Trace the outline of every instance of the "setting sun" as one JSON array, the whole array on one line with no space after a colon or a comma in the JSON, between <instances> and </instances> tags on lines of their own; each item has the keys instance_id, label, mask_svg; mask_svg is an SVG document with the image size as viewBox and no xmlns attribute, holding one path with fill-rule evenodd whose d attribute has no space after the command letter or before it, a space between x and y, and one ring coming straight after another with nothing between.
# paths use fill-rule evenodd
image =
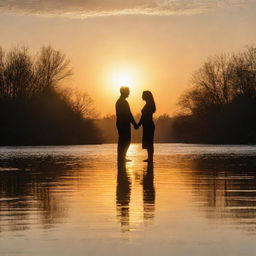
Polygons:
<instances>
[{"instance_id":1,"label":"setting sun","mask_svg":"<svg viewBox=\"0 0 256 256\"><path fill-rule=\"evenodd\" d=\"M110 77L110 81L112 85L116 88L118 88L122 86L127 86L130 88L134 88L137 83L138 85L138 76L137 78L136 73L134 70L126 68L119 68L121 69L116 69L111 72Z\"/></svg>"},{"instance_id":2,"label":"setting sun","mask_svg":"<svg viewBox=\"0 0 256 256\"><path fill-rule=\"evenodd\" d=\"M127 59L123 60L117 59L110 62L106 62L104 66L102 66L102 71L99 77L100 83L104 85L104 93L98 96L100 102L113 102L110 104L104 106L104 110L108 108L109 105L112 109L116 100L120 95L120 87L125 86L129 87L130 91L129 100L130 105L131 103L131 109L136 112L140 112L142 107L143 102L141 98L141 95L144 90L151 88L150 84L147 77L151 75L146 64L145 63Z\"/></svg>"}]
</instances>

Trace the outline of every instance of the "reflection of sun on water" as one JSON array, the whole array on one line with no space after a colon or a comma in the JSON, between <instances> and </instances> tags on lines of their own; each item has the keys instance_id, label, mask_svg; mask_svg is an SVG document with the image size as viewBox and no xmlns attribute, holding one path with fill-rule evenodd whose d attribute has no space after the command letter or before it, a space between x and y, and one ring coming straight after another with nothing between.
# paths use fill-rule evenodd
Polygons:
<instances>
[{"instance_id":1,"label":"reflection of sun on water","mask_svg":"<svg viewBox=\"0 0 256 256\"><path fill-rule=\"evenodd\" d=\"M131 162L127 162L126 167L127 165L127 173L131 180L130 180L132 184L131 187L131 195L129 207L129 213L130 211L129 219L130 231L131 231L142 228L139 226L144 223L143 214L143 197L142 199L143 192L142 185L143 171L142 166L138 167L138 163L134 162L134 158L138 153L139 149L139 145L135 144L131 144L127 153L127 158L131 159L132 161Z\"/></svg>"},{"instance_id":2,"label":"reflection of sun on water","mask_svg":"<svg viewBox=\"0 0 256 256\"><path fill-rule=\"evenodd\" d=\"M138 145L136 144L131 144L129 147L127 154L129 156L135 156L137 153L138 149Z\"/></svg>"}]
</instances>

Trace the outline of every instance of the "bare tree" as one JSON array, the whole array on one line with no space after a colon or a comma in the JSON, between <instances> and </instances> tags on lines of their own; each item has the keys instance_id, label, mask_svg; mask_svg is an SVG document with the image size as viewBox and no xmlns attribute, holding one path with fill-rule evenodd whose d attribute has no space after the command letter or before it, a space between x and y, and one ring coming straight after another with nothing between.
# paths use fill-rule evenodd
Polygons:
<instances>
[{"instance_id":1,"label":"bare tree","mask_svg":"<svg viewBox=\"0 0 256 256\"><path fill-rule=\"evenodd\" d=\"M15 48L8 52L5 57L2 52L2 64L1 62L2 70L2 79L1 77L2 83L1 90L2 96L11 98L24 97L28 96L31 83L33 79L33 64L31 58L28 53L28 50L24 47L20 48Z\"/></svg>"},{"instance_id":2,"label":"bare tree","mask_svg":"<svg viewBox=\"0 0 256 256\"><path fill-rule=\"evenodd\" d=\"M63 86L58 86L67 78L72 75L69 61L64 54L49 46L42 48L40 52L34 55L29 53L28 49L24 47L17 47L5 52L0 47L0 118L1 122L0 127L0 145L27 145L72 144L99 143L101 139L100 133L93 120L91 120L95 115L91 98L87 95L83 93L74 91L70 86L64 94L63 90Z\"/></svg>"},{"instance_id":3,"label":"bare tree","mask_svg":"<svg viewBox=\"0 0 256 256\"><path fill-rule=\"evenodd\" d=\"M251 46L246 49L246 51L238 53L238 54L234 56L233 60L235 67L234 78L233 85L237 95L249 95L251 96L256 94L256 48Z\"/></svg>"},{"instance_id":4,"label":"bare tree","mask_svg":"<svg viewBox=\"0 0 256 256\"><path fill-rule=\"evenodd\" d=\"M86 93L80 90L76 89L67 88L66 90L62 90L62 94L65 99L71 104L74 111L78 113L85 118L90 119L94 119L98 117L98 113L95 110L95 109L92 98Z\"/></svg>"},{"instance_id":5,"label":"bare tree","mask_svg":"<svg viewBox=\"0 0 256 256\"><path fill-rule=\"evenodd\" d=\"M59 51L54 50L51 46L41 48L40 53L35 56L30 55L28 49L25 47L17 47L12 49L6 53L0 47L0 97L5 98L28 98L40 94L43 90L51 88L54 89L58 86L61 81L72 75L72 70L70 67L70 63L66 56Z\"/></svg>"},{"instance_id":6,"label":"bare tree","mask_svg":"<svg viewBox=\"0 0 256 256\"><path fill-rule=\"evenodd\" d=\"M2 94L3 95L4 90L5 86L4 79L4 52L1 46L0 49L0 98Z\"/></svg>"},{"instance_id":7,"label":"bare tree","mask_svg":"<svg viewBox=\"0 0 256 256\"><path fill-rule=\"evenodd\" d=\"M59 51L54 50L51 46L47 46L49 47L42 47L41 52L36 62L36 78L37 82L40 86L40 88L53 88L57 86L58 86L59 82L60 82L73 74L71 67L70 69L70 61L67 59L65 54L63 54Z\"/></svg>"},{"instance_id":8,"label":"bare tree","mask_svg":"<svg viewBox=\"0 0 256 256\"><path fill-rule=\"evenodd\" d=\"M256 95L256 48L250 47L241 53L230 55L226 55L224 54L215 56L208 59L199 70L194 73L192 77L192 87L183 94L179 103L183 108L188 110L193 113L203 113L211 108L215 106L222 106L231 102L240 95L249 95L251 96Z\"/></svg>"}]
</instances>

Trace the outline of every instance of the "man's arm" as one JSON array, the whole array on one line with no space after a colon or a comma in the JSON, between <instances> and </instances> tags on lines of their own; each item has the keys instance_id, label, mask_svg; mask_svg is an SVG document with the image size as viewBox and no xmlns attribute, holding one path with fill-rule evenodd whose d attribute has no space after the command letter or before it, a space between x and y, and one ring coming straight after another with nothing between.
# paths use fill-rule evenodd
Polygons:
<instances>
[{"instance_id":1,"label":"man's arm","mask_svg":"<svg viewBox=\"0 0 256 256\"><path fill-rule=\"evenodd\" d=\"M129 104L128 105L130 117L130 122L133 124L134 128L137 127L137 123L135 121L130 109Z\"/></svg>"}]
</instances>

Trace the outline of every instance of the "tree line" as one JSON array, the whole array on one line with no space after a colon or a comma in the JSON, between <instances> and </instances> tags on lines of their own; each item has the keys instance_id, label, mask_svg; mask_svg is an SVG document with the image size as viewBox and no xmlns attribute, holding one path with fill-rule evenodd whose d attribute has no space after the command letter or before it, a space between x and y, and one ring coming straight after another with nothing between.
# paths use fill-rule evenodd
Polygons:
<instances>
[{"instance_id":1,"label":"tree line","mask_svg":"<svg viewBox=\"0 0 256 256\"><path fill-rule=\"evenodd\" d=\"M211 57L193 74L190 88L184 92L179 103L182 109L182 113L174 117L172 124L172 137L174 142L205 143L224 143L239 144L256 143L256 47L248 47L243 51L231 54L222 54Z\"/></svg>"},{"instance_id":2,"label":"tree line","mask_svg":"<svg viewBox=\"0 0 256 256\"><path fill-rule=\"evenodd\" d=\"M115 143L117 139L114 115L98 119L95 114L91 98L86 94L78 91L69 86L63 88L63 84L73 73L66 55L48 46L33 55L26 47L17 47L5 52L0 46L0 145L33 145ZM155 119L156 128L155 137L155 142L209 143L224 143L237 144L256 143L256 47L248 47L243 51L231 54L222 54L211 57L197 70L193 73L190 86L182 95L178 104L181 108L181 112L175 116L161 115ZM141 129L132 133L133 142L141 142Z\"/></svg>"},{"instance_id":3,"label":"tree line","mask_svg":"<svg viewBox=\"0 0 256 256\"><path fill-rule=\"evenodd\" d=\"M70 67L70 62L64 54L49 46L47 47L42 47L40 51L34 55L30 53L28 49L24 47L16 47L6 52L0 47L0 145L36 145L59 144L72 144L101 143L101 138L100 133L92 118L92 114L91 99L84 93L77 92L70 87L64 89L61 85L63 81L72 75L72 70Z\"/></svg>"}]
</instances>

